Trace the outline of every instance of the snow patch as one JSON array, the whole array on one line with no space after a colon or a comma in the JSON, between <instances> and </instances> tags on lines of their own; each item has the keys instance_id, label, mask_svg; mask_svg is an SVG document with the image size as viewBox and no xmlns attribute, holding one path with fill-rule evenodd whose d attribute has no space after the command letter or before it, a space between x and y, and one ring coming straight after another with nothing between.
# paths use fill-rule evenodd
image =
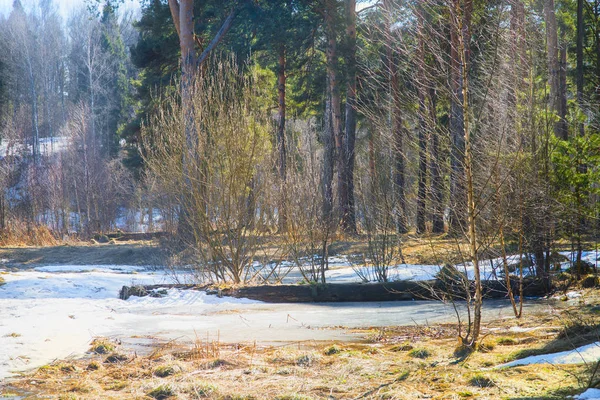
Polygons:
<instances>
[{"instance_id":1,"label":"snow patch","mask_svg":"<svg viewBox=\"0 0 600 400\"><path fill-rule=\"evenodd\" d=\"M574 399L581 400L600 400L600 389L591 388L589 389L579 395L575 396Z\"/></svg>"},{"instance_id":2,"label":"snow patch","mask_svg":"<svg viewBox=\"0 0 600 400\"><path fill-rule=\"evenodd\" d=\"M511 367L523 365L540 364L550 364L554 365L569 364L580 364L593 362L597 362L600 357L600 342L596 342L572 350L549 354L541 355L531 356L500 365L497 368Z\"/></svg>"}]
</instances>

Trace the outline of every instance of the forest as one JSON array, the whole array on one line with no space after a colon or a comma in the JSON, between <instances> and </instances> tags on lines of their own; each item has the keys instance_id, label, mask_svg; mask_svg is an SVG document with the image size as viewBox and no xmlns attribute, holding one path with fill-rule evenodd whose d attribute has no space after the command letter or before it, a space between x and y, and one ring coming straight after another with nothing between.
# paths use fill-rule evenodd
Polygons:
<instances>
[{"instance_id":1,"label":"forest","mask_svg":"<svg viewBox=\"0 0 600 400\"><path fill-rule=\"evenodd\" d=\"M499 256L514 310L518 314L510 277L534 276L550 290L557 263L556 246L568 246L574 256L572 273L579 278L596 269L581 256L596 243L600 206L600 0L383 0L359 2L355 0L220 0L144 0L138 13L122 9L119 0L88 1L63 20L52 0L24 4L14 0L11 13L0 17L0 238L3 245L56 243L71 238L100 241L115 232L161 232L173 263L193 263L200 281L241 283L281 281L281 265L298 265L306 282L325 283L331 246L353 237L366 243L362 261L376 281L388 282L390 267L404 261L403 246L408 237L455 242L457 251L436 256L440 265L470 263L474 270L474 291L466 290L467 301L475 307L462 342L473 347L480 331L482 290L480 262ZM445 273L452 282L462 278L448 266Z\"/></svg>"}]
</instances>

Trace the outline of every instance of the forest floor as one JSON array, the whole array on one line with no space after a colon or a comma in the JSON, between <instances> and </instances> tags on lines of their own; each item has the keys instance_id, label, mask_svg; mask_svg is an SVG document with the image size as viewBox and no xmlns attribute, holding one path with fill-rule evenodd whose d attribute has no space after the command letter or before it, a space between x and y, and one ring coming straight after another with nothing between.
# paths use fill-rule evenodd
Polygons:
<instances>
[{"instance_id":1,"label":"forest floor","mask_svg":"<svg viewBox=\"0 0 600 400\"><path fill-rule=\"evenodd\" d=\"M510 399L514 400L551 399L565 399L585 391L595 364L576 363L567 365L535 364L502 368L503 363L534 354L544 354L573 349L579 345L599 341L598 292L594 290L587 292L570 306L546 312L529 312L520 319L509 317L485 321L480 349L470 355L458 354L457 324L417 325L383 329L371 328L358 331L363 339L352 342L296 342L270 347L259 343L223 343L199 339L192 345L182 345L176 341L157 343L144 351L134 351L112 341L96 340L85 358L56 361L10 381L1 392L0 398L39 399L43 398L74 399L289 399Z\"/></svg>"}]
</instances>

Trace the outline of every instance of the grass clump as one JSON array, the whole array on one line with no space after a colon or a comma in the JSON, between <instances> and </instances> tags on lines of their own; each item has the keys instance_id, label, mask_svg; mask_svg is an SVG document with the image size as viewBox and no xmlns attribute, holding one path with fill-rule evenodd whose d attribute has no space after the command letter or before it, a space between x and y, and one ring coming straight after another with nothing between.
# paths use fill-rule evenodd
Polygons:
<instances>
[{"instance_id":1,"label":"grass clump","mask_svg":"<svg viewBox=\"0 0 600 400\"><path fill-rule=\"evenodd\" d=\"M112 364L117 363L124 362L128 360L128 357L124 355L117 353L115 353L110 355L105 359L104 363Z\"/></svg>"},{"instance_id":2,"label":"grass clump","mask_svg":"<svg viewBox=\"0 0 600 400\"><path fill-rule=\"evenodd\" d=\"M404 352L413 350L414 348L415 347L408 343L404 343L402 344L398 344L393 346L389 348L390 351L395 352Z\"/></svg>"},{"instance_id":3,"label":"grass clump","mask_svg":"<svg viewBox=\"0 0 600 400\"><path fill-rule=\"evenodd\" d=\"M497 339L496 342L498 345L507 346L517 345L517 340L513 339L515 338L507 337L501 337Z\"/></svg>"},{"instance_id":4,"label":"grass clump","mask_svg":"<svg viewBox=\"0 0 600 400\"><path fill-rule=\"evenodd\" d=\"M309 355L302 355L296 359L296 363L298 366L305 367L309 367L311 366L313 362L313 358Z\"/></svg>"},{"instance_id":5,"label":"grass clump","mask_svg":"<svg viewBox=\"0 0 600 400\"><path fill-rule=\"evenodd\" d=\"M460 359L463 359L467 357L473 352L473 348L469 346L463 345L459 345L454 349L453 356Z\"/></svg>"},{"instance_id":6,"label":"grass clump","mask_svg":"<svg viewBox=\"0 0 600 400\"><path fill-rule=\"evenodd\" d=\"M207 369L214 369L218 368L227 364L227 361L226 361L222 359L216 359L211 361L206 365Z\"/></svg>"},{"instance_id":7,"label":"grass clump","mask_svg":"<svg viewBox=\"0 0 600 400\"><path fill-rule=\"evenodd\" d=\"M89 371L95 371L100 369L100 364L96 361L91 361L86 368Z\"/></svg>"},{"instance_id":8,"label":"grass clump","mask_svg":"<svg viewBox=\"0 0 600 400\"><path fill-rule=\"evenodd\" d=\"M469 385L472 386L483 388L491 387L495 385L491 379L480 374L476 374L470 379L469 380Z\"/></svg>"},{"instance_id":9,"label":"grass clump","mask_svg":"<svg viewBox=\"0 0 600 400\"><path fill-rule=\"evenodd\" d=\"M171 386L169 385L161 385L146 394L149 396L157 400L161 400L170 398L175 396L175 392Z\"/></svg>"},{"instance_id":10,"label":"grass clump","mask_svg":"<svg viewBox=\"0 0 600 400\"><path fill-rule=\"evenodd\" d=\"M412 349L408 354L409 356L414 358L425 359L431 356L431 353L427 350L422 348L418 348L416 349Z\"/></svg>"},{"instance_id":11,"label":"grass clump","mask_svg":"<svg viewBox=\"0 0 600 400\"><path fill-rule=\"evenodd\" d=\"M541 349L534 348L532 349L523 349L515 351L511 353L506 357L505 362L508 362L532 356L543 354L545 352Z\"/></svg>"},{"instance_id":12,"label":"grass clump","mask_svg":"<svg viewBox=\"0 0 600 400\"><path fill-rule=\"evenodd\" d=\"M109 340L102 338L98 339L95 339L92 343L89 351L98 354L107 354L114 351L115 347L113 343L112 344Z\"/></svg>"},{"instance_id":13,"label":"grass clump","mask_svg":"<svg viewBox=\"0 0 600 400\"><path fill-rule=\"evenodd\" d=\"M215 385L204 383L195 384L190 387L187 391L190 395L192 395L194 399L208 398L217 393L219 389Z\"/></svg>"},{"instance_id":14,"label":"grass clump","mask_svg":"<svg viewBox=\"0 0 600 400\"><path fill-rule=\"evenodd\" d=\"M485 353L489 352L493 350L495 346L493 342L489 341L485 341L483 342L478 344L477 347L477 351L482 352L480 353Z\"/></svg>"},{"instance_id":15,"label":"grass clump","mask_svg":"<svg viewBox=\"0 0 600 400\"><path fill-rule=\"evenodd\" d=\"M104 390L117 391L119 391L127 387L128 385L127 381L119 380L114 380L103 386Z\"/></svg>"},{"instance_id":16,"label":"grass clump","mask_svg":"<svg viewBox=\"0 0 600 400\"><path fill-rule=\"evenodd\" d=\"M4 335L4 337L9 337L16 338L21 336L21 334L14 332Z\"/></svg>"},{"instance_id":17,"label":"grass clump","mask_svg":"<svg viewBox=\"0 0 600 400\"><path fill-rule=\"evenodd\" d=\"M165 366L160 366L156 368L153 372L155 376L164 378L172 375L176 372L174 367L169 365Z\"/></svg>"},{"instance_id":18,"label":"grass clump","mask_svg":"<svg viewBox=\"0 0 600 400\"><path fill-rule=\"evenodd\" d=\"M341 351L339 347L335 345L333 345L324 350L324 354L329 356L337 354L339 354Z\"/></svg>"},{"instance_id":19,"label":"grass clump","mask_svg":"<svg viewBox=\"0 0 600 400\"><path fill-rule=\"evenodd\" d=\"M68 364L61 364L59 367L60 371L64 373L69 373L76 372L76 368L74 365Z\"/></svg>"}]
</instances>

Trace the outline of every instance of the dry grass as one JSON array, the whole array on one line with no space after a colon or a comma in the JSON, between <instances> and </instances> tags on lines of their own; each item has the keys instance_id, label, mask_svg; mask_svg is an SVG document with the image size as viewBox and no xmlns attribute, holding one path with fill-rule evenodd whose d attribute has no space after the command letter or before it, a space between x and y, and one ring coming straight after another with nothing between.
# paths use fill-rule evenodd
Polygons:
<instances>
[{"instance_id":1,"label":"dry grass","mask_svg":"<svg viewBox=\"0 0 600 400\"><path fill-rule=\"evenodd\" d=\"M16 246L0 248L0 258L9 259L7 265L13 267L29 267L33 265L45 265L62 264L67 265L75 263L86 265L112 265L116 264L127 265L161 265L162 259L162 253L157 243L152 241L137 241L135 242L118 242L114 244L100 244L96 245L80 242L71 242L57 245L42 247L37 246L31 247L20 247Z\"/></svg>"},{"instance_id":2,"label":"dry grass","mask_svg":"<svg viewBox=\"0 0 600 400\"><path fill-rule=\"evenodd\" d=\"M61 242L52 233L49 228L43 225L35 226L28 226L25 224L14 224L4 229L0 230L0 246L4 247L9 246L54 246L59 244Z\"/></svg>"},{"instance_id":3,"label":"dry grass","mask_svg":"<svg viewBox=\"0 0 600 400\"><path fill-rule=\"evenodd\" d=\"M239 399L415 399L419 398L442 399L563 399L582 390L587 378L587 366L561 366L535 365L502 369L493 368L509 360L536 349L545 350L569 347L571 342L563 333L570 325L564 321L568 313L559 318L548 314L526 315L521 321L507 318L488 323L483 330L485 348L469 355L464 359L458 359L453 355L457 345L456 326L451 324L389 328L385 330L367 329L360 332L369 340L352 343L328 343L306 342L266 347L255 344L224 344L215 339L198 338L190 345L171 342L158 346L149 356L140 357L118 348L114 351L129 356L116 363L106 362L107 355L93 354L85 359L54 364L40 368L31 375L11 382L11 390L56 398L103 399ZM567 311L571 314L578 311L592 323L585 308L576 307Z\"/></svg>"}]
</instances>

